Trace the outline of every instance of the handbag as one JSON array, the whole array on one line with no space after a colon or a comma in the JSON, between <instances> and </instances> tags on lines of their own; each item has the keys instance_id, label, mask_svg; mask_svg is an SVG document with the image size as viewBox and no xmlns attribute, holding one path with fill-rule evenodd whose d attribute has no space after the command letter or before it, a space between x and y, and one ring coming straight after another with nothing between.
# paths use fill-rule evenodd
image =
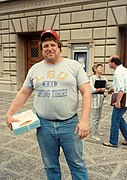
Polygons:
<instances>
[{"instance_id":1,"label":"handbag","mask_svg":"<svg viewBox=\"0 0 127 180\"><path fill-rule=\"evenodd\" d=\"M126 106L126 94L124 93L120 102L121 104L121 108L127 107ZM115 103L117 99L117 94L119 93L113 93L111 97L111 106L115 106L113 104Z\"/></svg>"}]
</instances>

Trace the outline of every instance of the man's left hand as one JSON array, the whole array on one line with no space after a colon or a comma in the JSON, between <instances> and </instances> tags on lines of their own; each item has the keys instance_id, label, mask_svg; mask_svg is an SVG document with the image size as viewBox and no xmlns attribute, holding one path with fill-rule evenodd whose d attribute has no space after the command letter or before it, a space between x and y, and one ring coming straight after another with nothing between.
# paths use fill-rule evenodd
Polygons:
<instances>
[{"instance_id":1,"label":"man's left hand","mask_svg":"<svg viewBox=\"0 0 127 180\"><path fill-rule=\"evenodd\" d=\"M114 102L114 106L119 109L121 108L121 103L120 102L116 102L115 104Z\"/></svg>"},{"instance_id":2,"label":"man's left hand","mask_svg":"<svg viewBox=\"0 0 127 180\"><path fill-rule=\"evenodd\" d=\"M79 133L78 134L79 139L83 139L88 136L89 132L89 124L87 122L81 121L77 124L75 133Z\"/></svg>"}]
</instances>

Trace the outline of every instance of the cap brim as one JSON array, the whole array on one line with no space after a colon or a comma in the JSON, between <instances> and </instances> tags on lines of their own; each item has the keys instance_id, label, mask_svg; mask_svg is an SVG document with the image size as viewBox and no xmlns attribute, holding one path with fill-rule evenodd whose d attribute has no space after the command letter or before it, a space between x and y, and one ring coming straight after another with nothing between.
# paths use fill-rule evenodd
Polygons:
<instances>
[{"instance_id":1,"label":"cap brim","mask_svg":"<svg viewBox=\"0 0 127 180\"><path fill-rule=\"evenodd\" d=\"M54 37L56 40L57 38L52 34L53 33L47 32L46 33L42 35L41 40L44 40L45 38Z\"/></svg>"}]
</instances>

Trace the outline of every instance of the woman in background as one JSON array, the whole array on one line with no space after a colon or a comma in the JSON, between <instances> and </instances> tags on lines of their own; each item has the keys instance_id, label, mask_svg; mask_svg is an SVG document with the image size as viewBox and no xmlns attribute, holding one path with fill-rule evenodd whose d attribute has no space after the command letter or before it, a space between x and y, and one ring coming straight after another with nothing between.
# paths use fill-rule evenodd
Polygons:
<instances>
[{"instance_id":1,"label":"woman in background","mask_svg":"<svg viewBox=\"0 0 127 180\"><path fill-rule=\"evenodd\" d=\"M104 94L105 90L110 88L110 85L105 77L105 76L101 75L103 74L103 65L100 63L97 64L92 67L93 74L94 73L90 78L90 82L92 93L92 98L91 115L91 120L92 124L91 129L92 133L92 137L94 140L101 141L100 136L100 135L104 135L103 134L99 132L99 124L101 117L103 103L105 95ZM98 80L103 80L103 83L105 80L105 87L101 88L102 87L95 88L95 81Z\"/></svg>"}]
</instances>

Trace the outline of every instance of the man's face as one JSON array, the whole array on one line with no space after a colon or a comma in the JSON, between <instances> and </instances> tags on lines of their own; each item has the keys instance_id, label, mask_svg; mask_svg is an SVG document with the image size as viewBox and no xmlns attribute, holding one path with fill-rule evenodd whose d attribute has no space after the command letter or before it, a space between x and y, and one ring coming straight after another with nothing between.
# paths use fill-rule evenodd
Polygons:
<instances>
[{"instance_id":1,"label":"man's face","mask_svg":"<svg viewBox=\"0 0 127 180\"><path fill-rule=\"evenodd\" d=\"M113 69L114 69L114 62L111 62L111 58L109 58L108 63L109 67Z\"/></svg>"},{"instance_id":2,"label":"man's face","mask_svg":"<svg viewBox=\"0 0 127 180\"><path fill-rule=\"evenodd\" d=\"M58 61L60 57L60 50L57 43L53 40L47 40L49 41L44 41L42 44L42 51L43 55L47 62L52 63Z\"/></svg>"}]
</instances>

